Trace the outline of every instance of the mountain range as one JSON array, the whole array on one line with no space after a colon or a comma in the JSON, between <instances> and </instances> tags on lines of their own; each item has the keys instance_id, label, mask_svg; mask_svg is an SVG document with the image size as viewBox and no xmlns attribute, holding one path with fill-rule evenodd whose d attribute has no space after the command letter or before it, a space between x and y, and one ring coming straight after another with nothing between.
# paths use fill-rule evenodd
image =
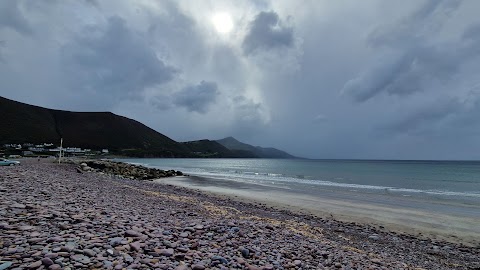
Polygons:
<instances>
[{"instance_id":1,"label":"mountain range","mask_svg":"<svg viewBox=\"0 0 480 270\"><path fill-rule=\"evenodd\" d=\"M258 146L253 146L239 141L232 137L226 137L228 138L221 139L216 141L228 149L238 151L242 151L246 153L253 153L256 157L261 158L295 158L295 157L283 151L279 150L275 148L266 148Z\"/></svg>"},{"instance_id":2,"label":"mountain range","mask_svg":"<svg viewBox=\"0 0 480 270\"><path fill-rule=\"evenodd\" d=\"M137 157L207 157L230 158L296 158L283 151L273 148L264 148L243 143L231 137L218 140L201 140L185 142L178 142L156 131L137 121L108 112L75 112L50 109L23 103L0 97L0 145L31 143L35 144L46 143L58 143L62 137L64 147L77 147L95 149L108 149L112 154Z\"/></svg>"}]
</instances>

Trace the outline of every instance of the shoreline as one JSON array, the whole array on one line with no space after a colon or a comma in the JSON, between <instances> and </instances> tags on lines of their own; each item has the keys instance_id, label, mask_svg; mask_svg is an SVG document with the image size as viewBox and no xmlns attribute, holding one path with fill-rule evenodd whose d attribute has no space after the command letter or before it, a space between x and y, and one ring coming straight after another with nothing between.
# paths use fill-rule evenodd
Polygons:
<instances>
[{"instance_id":1,"label":"shoreline","mask_svg":"<svg viewBox=\"0 0 480 270\"><path fill-rule=\"evenodd\" d=\"M330 218L316 218L311 215L275 209L265 205L241 202L232 199L167 184L160 185L151 181L132 180L94 172L77 173L75 165L40 163L0 169L0 240L0 267L37 269L72 269L87 268L116 269L248 269L252 270L293 269L473 269L480 267L480 249L442 241L419 239L411 236L380 230L372 226L343 222Z\"/></svg>"},{"instance_id":2,"label":"shoreline","mask_svg":"<svg viewBox=\"0 0 480 270\"><path fill-rule=\"evenodd\" d=\"M442 213L431 213L419 209L395 206L393 202L386 206L372 201L365 200L361 202L357 200L348 199L344 197L336 198L334 194L314 196L302 194L296 197L297 192L287 191L270 187L265 188L254 184L240 183L233 183L230 187L222 182L221 187L215 186L216 182L206 177L196 176L187 176L174 178L153 180L157 183L172 185L191 189L196 191L227 198L241 202L253 202L263 204L274 209L283 210L288 210L295 213L307 214L313 217L332 218L342 222L353 222L361 224L374 226L381 230L405 234L422 239L438 240L461 244L472 247L480 247L480 218L450 215Z\"/></svg>"},{"instance_id":3,"label":"shoreline","mask_svg":"<svg viewBox=\"0 0 480 270\"><path fill-rule=\"evenodd\" d=\"M248 202L252 201L269 206L273 209L287 210L296 213L306 214L313 217L332 218L342 222L351 222L374 226L381 230L405 234L422 239L440 240L472 247L480 247L480 217L480 205L469 211L477 213L473 216L461 215L457 213L460 208L453 206L454 202L445 203L437 201L425 200L417 205L408 205L413 202L409 199L402 206L398 206L400 196L391 202L391 195L385 196L380 203L378 195L357 194L355 199L349 198L353 193L334 191L324 192L319 196L306 195L302 193L271 186L265 186L257 184L214 179L202 176L183 175L182 172L171 170L171 174L167 177L163 175L166 171L121 161L98 160L89 162L101 167L94 170L90 170L138 180L148 180L160 183L168 183L175 186L187 188L243 202ZM431 206L442 208L442 212L432 211ZM152 174L152 170L161 172L161 178L156 177L157 173ZM80 168L85 172L84 163L80 163ZM105 164L114 169L105 170ZM443 208L449 208L453 209L446 213ZM428 210L423 204L428 201ZM151 175L147 178L141 177L146 174ZM77 164L79 160L71 162Z\"/></svg>"}]
</instances>

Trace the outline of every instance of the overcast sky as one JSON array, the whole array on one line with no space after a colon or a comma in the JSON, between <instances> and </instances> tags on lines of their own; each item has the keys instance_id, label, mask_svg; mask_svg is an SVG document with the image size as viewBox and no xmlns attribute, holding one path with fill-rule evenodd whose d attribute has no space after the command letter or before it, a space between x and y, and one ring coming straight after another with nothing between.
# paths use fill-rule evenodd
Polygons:
<instances>
[{"instance_id":1,"label":"overcast sky","mask_svg":"<svg viewBox=\"0 0 480 270\"><path fill-rule=\"evenodd\" d=\"M137 120L178 141L201 139L217 139L230 136L251 144L281 148L295 155L316 158L441 159L480 159L480 0L385 1L381 0L300 1L258 0L244 1L90 0L79 1L57 0L2 0L0 4L0 95L14 100L51 108L80 111L109 111Z\"/></svg>"}]
</instances>

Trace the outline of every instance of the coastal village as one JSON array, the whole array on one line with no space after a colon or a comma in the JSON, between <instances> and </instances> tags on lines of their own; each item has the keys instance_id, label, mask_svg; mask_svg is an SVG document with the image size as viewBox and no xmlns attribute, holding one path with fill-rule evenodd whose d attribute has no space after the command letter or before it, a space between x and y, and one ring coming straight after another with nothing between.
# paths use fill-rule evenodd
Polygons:
<instances>
[{"instance_id":1,"label":"coastal village","mask_svg":"<svg viewBox=\"0 0 480 270\"><path fill-rule=\"evenodd\" d=\"M27 143L21 144L4 144L0 146L0 156L8 158L34 157L43 158L55 158L59 156L61 151L62 156L67 157L78 157L82 156L87 157L91 157L110 154L108 149L99 149L99 150L77 147L64 147L58 146L52 143L43 143L39 144Z\"/></svg>"}]
</instances>

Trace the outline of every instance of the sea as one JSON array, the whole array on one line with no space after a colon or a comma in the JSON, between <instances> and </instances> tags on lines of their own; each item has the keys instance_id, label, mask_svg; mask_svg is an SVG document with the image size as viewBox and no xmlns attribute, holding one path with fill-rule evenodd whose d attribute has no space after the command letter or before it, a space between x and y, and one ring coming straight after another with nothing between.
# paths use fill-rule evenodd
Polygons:
<instances>
[{"instance_id":1,"label":"sea","mask_svg":"<svg viewBox=\"0 0 480 270\"><path fill-rule=\"evenodd\" d=\"M236 195L251 199L259 199L293 205L301 209L320 210L340 215L341 213L361 219L369 218L381 223L399 225L407 229L415 227L423 232L432 229L436 233L463 239L480 245L480 161L408 161L386 160L320 160L296 159L162 159L120 159L119 161L161 169L172 169L181 171L191 177L166 180L158 180L177 185L207 191L218 191L223 194Z\"/></svg>"},{"instance_id":2,"label":"sea","mask_svg":"<svg viewBox=\"0 0 480 270\"><path fill-rule=\"evenodd\" d=\"M317 160L295 159L123 159L122 161L154 168L179 170L187 174L215 179L268 186L287 189L306 189L311 191L328 189L345 190L352 192L364 192L389 194L393 196L426 196L439 199L454 199L468 203L480 203L480 161L408 161L386 160Z\"/></svg>"}]
</instances>

